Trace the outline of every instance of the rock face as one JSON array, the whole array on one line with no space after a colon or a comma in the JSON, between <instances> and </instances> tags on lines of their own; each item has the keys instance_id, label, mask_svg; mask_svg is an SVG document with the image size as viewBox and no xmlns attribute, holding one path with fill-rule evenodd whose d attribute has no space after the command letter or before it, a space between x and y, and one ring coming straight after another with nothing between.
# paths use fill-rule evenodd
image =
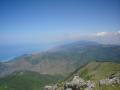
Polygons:
<instances>
[{"instance_id":1,"label":"rock face","mask_svg":"<svg viewBox=\"0 0 120 90\"><path fill-rule=\"evenodd\" d=\"M120 84L120 72L119 72L115 74L113 74L107 78L105 79L100 80L99 83L100 87L102 85L109 85Z\"/></svg>"},{"instance_id":2,"label":"rock face","mask_svg":"<svg viewBox=\"0 0 120 90\"><path fill-rule=\"evenodd\" d=\"M99 83L100 87L102 85L111 85L116 84L120 84L120 78L118 77L114 77L112 78L108 78L100 80Z\"/></svg>"},{"instance_id":3,"label":"rock face","mask_svg":"<svg viewBox=\"0 0 120 90\"><path fill-rule=\"evenodd\" d=\"M80 89L85 89L86 88L86 90L92 90L92 89L95 85L92 81L88 81L86 82L84 81L85 80L76 75L76 76L74 76L73 80L69 82L67 82L64 84L64 90L80 90ZM44 90L56 90L57 89L57 85L51 86L50 85L47 85L44 87ZM88 88L88 89L87 89ZM90 89L89 89L90 88Z\"/></svg>"},{"instance_id":4,"label":"rock face","mask_svg":"<svg viewBox=\"0 0 120 90\"><path fill-rule=\"evenodd\" d=\"M44 90L56 90L57 88L57 86L56 85L52 86L50 85L46 85L44 88Z\"/></svg>"},{"instance_id":5,"label":"rock face","mask_svg":"<svg viewBox=\"0 0 120 90\"><path fill-rule=\"evenodd\" d=\"M52 87L53 86L49 86L47 84L44 88L44 90L53 90Z\"/></svg>"},{"instance_id":6,"label":"rock face","mask_svg":"<svg viewBox=\"0 0 120 90\"><path fill-rule=\"evenodd\" d=\"M74 76L73 80L70 82L65 83L64 88L64 90L71 90L69 89L74 90L81 90L79 89L91 90L95 87L95 83L89 80L90 81L85 82L84 79L83 79L78 76Z\"/></svg>"},{"instance_id":7,"label":"rock face","mask_svg":"<svg viewBox=\"0 0 120 90\"><path fill-rule=\"evenodd\" d=\"M94 86L95 88L95 83L89 80L88 82L87 80L87 88L86 86L85 90L93 90Z\"/></svg>"}]
</instances>

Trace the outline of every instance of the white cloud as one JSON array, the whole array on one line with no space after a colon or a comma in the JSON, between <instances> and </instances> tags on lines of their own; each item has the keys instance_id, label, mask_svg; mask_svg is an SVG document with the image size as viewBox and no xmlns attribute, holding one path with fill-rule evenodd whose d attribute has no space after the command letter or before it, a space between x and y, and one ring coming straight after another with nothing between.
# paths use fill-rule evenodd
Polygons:
<instances>
[{"instance_id":1,"label":"white cloud","mask_svg":"<svg viewBox=\"0 0 120 90\"><path fill-rule=\"evenodd\" d=\"M99 32L94 34L95 36L100 37L113 37L120 36L120 31L117 31L113 32Z\"/></svg>"},{"instance_id":2,"label":"white cloud","mask_svg":"<svg viewBox=\"0 0 120 90\"><path fill-rule=\"evenodd\" d=\"M101 36L102 37L107 35L109 33L105 32L100 32L96 33L96 36Z\"/></svg>"},{"instance_id":3,"label":"white cloud","mask_svg":"<svg viewBox=\"0 0 120 90\"><path fill-rule=\"evenodd\" d=\"M119 35L120 35L120 31L118 31L114 34Z\"/></svg>"},{"instance_id":4,"label":"white cloud","mask_svg":"<svg viewBox=\"0 0 120 90\"><path fill-rule=\"evenodd\" d=\"M100 43L107 44L119 44L120 46L120 31L113 31L111 32L100 32L93 34L92 39L90 40L94 40Z\"/></svg>"},{"instance_id":5,"label":"white cloud","mask_svg":"<svg viewBox=\"0 0 120 90\"><path fill-rule=\"evenodd\" d=\"M120 34L120 31L117 32Z\"/></svg>"},{"instance_id":6,"label":"white cloud","mask_svg":"<svg viewBox=\"0 0 120 90\"><path fill-rule=\"evenodd\" d=\"M86 34L82 34L78 32L79 33L74 32L76 33L66 33L68 34L64 33L59 34L55 35L57 34L41 33L26 33L14 34L16 35L12 34L1 34L0 37L0 44L16 44L14 45L19 44L38 44L36 45L43 43L53 43L60 42L71 41L86 40L92 40L102 43L109 43L107 44L111 43L120 44L120 31L111 31L113 32L101 31L103 32L92 33Z\"/></svg>"}]
</instances>

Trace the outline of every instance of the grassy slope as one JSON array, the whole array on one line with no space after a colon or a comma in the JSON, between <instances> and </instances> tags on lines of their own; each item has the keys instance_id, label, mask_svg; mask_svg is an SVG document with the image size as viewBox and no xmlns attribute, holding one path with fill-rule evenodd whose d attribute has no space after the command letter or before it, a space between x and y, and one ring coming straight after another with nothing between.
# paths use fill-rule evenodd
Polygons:
<instances>
[{"instance_id":1,"label":"grassy slope","mask_svg":"<svg viewBox=\"0 0 120 90\"><path fill-rule=\"evenodd\" d=\"M63 77L58 75L54 76L48 75L41 75L37 73L35 73L31 72L33 73L29 72L25 73L27 72L20 74L21 73L13 74L12 74L3 78L0 79L0 90L43 90L43 87L47 84L55 84L53 83L57 82L63 78Z\"/></svg>"},{"instance_id":2,"label":"grassy slope","mask_svg":"<svg viewBox=\"0 0 120 90\"><path fill-rule=\"evenodd\" d=\"M120 64L109 62L93 62L91 63L90 63L83 68L78 72L80 76L86 79L90 79L95 81L106 78L107 77L114 73L119 72L120 72Z\"/></svg>"},{"instance_id":3,"label":"grassy slope","mask_svg":"<svg viewBox=\"0 0 120 90\"><path fill-rule=\"evenodd\" d=\"M114 73L118 73L119 72L120 74L120 64L113 63L109 62L103 62L105 63L101 62L97 63L99 62L94 62L89 64L88 65L80 70L79 73L80 76L87 80L89 79L95 81L96 83L96 88L95 86L94 90L120 90L120 86L118 85L111 86L107 86L99 87L98 82L100 79L104 79L108 77L112 74Z\"/></svg>"},{"instance_id":4,"label":"grassy slope","mask_svg":"<svg viewBox=\"0 0 120 90\"><path fill-rule=\"evenodd\" d=\"M78 75L86 80L91 80L95 82L96 84L96 88L95 86L94 90L120 90L120 86L119 85L111 86L104 86L100 88L98 84L98 82L100 79L104 79L108 77L112 74L114 73L118 73L119 72L120 74L120 64L109 62L94 62L90 63L86 65L80 69L79 67L78 70L77 69L74 73L70 74L72 75L68 77L70 78L68 78L59 85L62 86L62 87L61 86L58 90L61 90L63 89L63 87L64 82L67 81L71 81L75 73L76 74L80 74ZM61 88L62 88L62 89L59 89Z\"/></svg>"},{"instance_id":5,"label":"grassy slope","mask_svg":"<svg viewBox=\"0 0 120 90\"><path fill-rule=\"evenodd\" d=\"M59 76L42 75L41 75L37 73L32 73L28 72L26 73L16 73L0 79L0 90L43 90L43 87L44 85L53 84L57 82L63 78ZM78 69L72 74L71 75L67 80L71 80L74 74L79 74L80 76L81 77L85 79L86 80L90 80L88 79L95 81L97 85L96 86L94 89L95 90L100 90L101 87L101 90L120 90L120 86L117 85L113 86L107 86L99 87L98 85L98 81L101 79L107 78L109 76L114 73L120 72L120 64L109 62L93 62L91 63L90 63L86 65L80 69ZM58 88L61 90L63 89L61 89L62 87ZM66 81L61 82L63 83Z\"/></svg>"}]
</instances>

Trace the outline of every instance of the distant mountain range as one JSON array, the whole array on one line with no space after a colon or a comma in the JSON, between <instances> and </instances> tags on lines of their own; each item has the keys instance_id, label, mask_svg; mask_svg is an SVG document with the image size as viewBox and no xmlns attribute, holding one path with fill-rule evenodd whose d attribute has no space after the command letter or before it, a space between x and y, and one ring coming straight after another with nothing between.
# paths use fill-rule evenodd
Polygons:
<instances>
[{"instance_id":1,"label":"distant mountain range","mask_svg":"<svg viewBox=\"0 0 120 90\"><path fill-rule=\"evenodd\" d=\"M12 60L8 62L0 63L0 76L3 76L9 74L13 72L20 71L32 71L37 72L41 74L49 74L54 75L56 74L67 75L72 72L77 68L89 62L94 61L101 61L99 62L105 61L120 62L120 46L118 45L105 45L94 42L88 41L77 41L72 43L63 45L56 47L44 52L33 54L28 54L17 57Z\"/></svg>"}]
</instances>

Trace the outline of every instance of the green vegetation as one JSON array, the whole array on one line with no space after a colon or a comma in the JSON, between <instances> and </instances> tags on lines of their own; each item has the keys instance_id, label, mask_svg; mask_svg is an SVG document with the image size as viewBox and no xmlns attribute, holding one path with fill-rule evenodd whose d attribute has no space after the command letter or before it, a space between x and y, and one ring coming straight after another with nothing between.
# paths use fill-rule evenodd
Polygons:
<instances>
[{"instance_id":1,"label":"green vegetation","mask_svg":"<svg viewBox=\"0 0 120 90\"><path fill-rule=\"evenodd\" d=\"M69 76L63 80L63 81L59 83L60 88L64 88L62 87L65 81L68 81L72 79L75 73L86 80L90 80L94 81L97 85L96 89L94 90L98 90L98 82L101 78L102 79L109 77L112 74L119 72L120 72L120 64L116 64L119 63L120 63L120 46L112 45L91 44L80 44L80 42L76 42L78 43L74 43L66 45L61 46L50 50L45 52L35 54L25 55L15 58L15 59L8 62L2 63L0 63L0 76L7 74L13 73L10 75L0 79L0 90L42 90L44 85L49 84L53 84L57 82L63 78L59 75ZM23 71L21 70L28 71L33 71L38 73L23 72L25 73L14 73L13 72L19 71ZM108 86L106 86L102 89L109 87L114 88L113 90L116 88L118 88L118 86L114 87ZM50 74L48 75L41 75L37 73L45 74L43 73ZM55 75L53 76L50 75Z\"/></svg>"},{"instance_id":2,"label":"green vegetation","mask_svg":"<svg viewBox=\"0 0 120 90\"><path fill-rule=\"evenodd\" d=\"M120 90L120 85L105 85L103 86L97 86L92 90Z\"/></svg>"},{"instance_id":3,"label":"green vegetation","mask_svg":"<svg viewBox=\"0 0 120 90\"><path fill-rule=\"evenodd\" d=\"M16 72L18 73L14 73L10 75L0 79L0 90L43 90L43 87L48 84L54 84L63 78L62 76L56 75L53 76L49 75L41 75L37 73L31 72Z\"/></svg>"},{"instance_id":4,"label":"green vegetation","mask_svg":"<svg viewBox=\"0 0 120 90\"><path fill-rule=\"evenodd\" d=\"M109 61L120 62L119 60L120 58L120 46L104 45L85 45L85 46L78 43L74 43L72 44L64 45L60 47L56 48L47 52L43 53L40 56L39 54L34 56L29 56L23 57L27 60L31 62L29 63L36 64L42 61L43 60L49 61L50 59L50 61L63 60L73 61L74 60L76 65L75 66L77 65L78 66L85 64L87 62L95 60L98 61Z\"/></svg>"},{"instance_id":5,"label":"green vegetation","mask_svg":"<svg viewBox=\"0 0 120 90\"><path fill-rule=\"evenodd\" d=\"M95 82L96 84L95 88L93 89L96 90L120 90L120 86L118 85L107 85L107 86L105 85L100 87L98 83L100 81L98 80L104 79L108 77L113 74L120 73L120 64L111 62L92 62L90 63L89 63L84 66L80 67L77 69L72 73L65 79L63 80L63 77L59 75L53 75L55 76L47 75L41 75L37 73L33 72L22 72L24 71L14 73L10 75L0 79L0 90L43 90L43 87L46 85L50 85L58 83L59 88L57 89L59 90L63 90L63 86L66 81L70 81L73 77L73 76L77 74L78 75L79 73L79 76L86 80L91 80ZM63 81L61 81L62 79ZM62 82L59 82L60 81Z\"/></svg>"},{"instance_id":6,"label":"green vegetation","mask_svg":"<svg viewBox=\"0 0 120 90\"><path fill-rule=\"evenodd\" d=\"M82 43L78 41L73 43L60 46L44 52L32 54L26 54L19 57L16 57L15 59L5 63L1 63L4 64L4 68L7 68L3 70L3 65L0 67L0 71L2 74L6 74L21 70L34 71L43 74L45 73L48 74L56 75L54 74L68 75L79 67L86 64L86 63L90 62L94 60L94 61L98 61L100 62L105 61L120 62L120 46L114 45L107 45L97 44L92 42ZM92 76L88 76L85 78L89 78ZM0 75L1 76L1 73Z\"/></svg>"},{"instance_id":7,"label":"green vegetation","mask_svg":"<svg viewBox=\"0 0 120 90\"><path fill-rule=\"evenodd\" d=\"M88 80L94 81L95 83L96 84L94 89L92 90L120 90L120 85L114 84L116 85L109 85L99 86L99 80L107 78L113 74L115 74L120 73L120 65L119 63L107 62L92 62L90 63L89 63L82 67L82 68L80 67L77 69L72 73L65 79L60 83L59 82L59 86L58 90L63 90L63 86L66 81L70 81L74 78L72 77L77 74L78 75L83 78L83 79L87 81Z\"/></svg>"},{"instance_id":8,"label":"green vegetation","mask_svg":"<svg viewBox=\"0 0 120 90\"><path fill-rule=\"evenodd\" d=\"M90 63L83 68L78 71L80 72L78 72L81 77L85 78L89 76L89 79L96 81L101 80L99 79L103 79L110 76L110 75L115 73L120 72L120 64L109 62L94 62Z\"/></svg>"},{"instance_id":9,"label":"green vegetation","mask_svg":"<svg viewBox=\"0 0 120 90\"><path fill-rule=\"evenodd\" d=\"M113 74L120 73L120 64L109 62L93 62L91 63L90 63L80 70L78 71L80 72L78 72L80 76L84 78L86 80L91 80L95 82L96 84L96 88L95 86L94 90L120 90L120 86L118 85L109 85L99 86L98 81L99 83L99 80L107 78L111 75Z\"/></svg>"}]
</instances>

